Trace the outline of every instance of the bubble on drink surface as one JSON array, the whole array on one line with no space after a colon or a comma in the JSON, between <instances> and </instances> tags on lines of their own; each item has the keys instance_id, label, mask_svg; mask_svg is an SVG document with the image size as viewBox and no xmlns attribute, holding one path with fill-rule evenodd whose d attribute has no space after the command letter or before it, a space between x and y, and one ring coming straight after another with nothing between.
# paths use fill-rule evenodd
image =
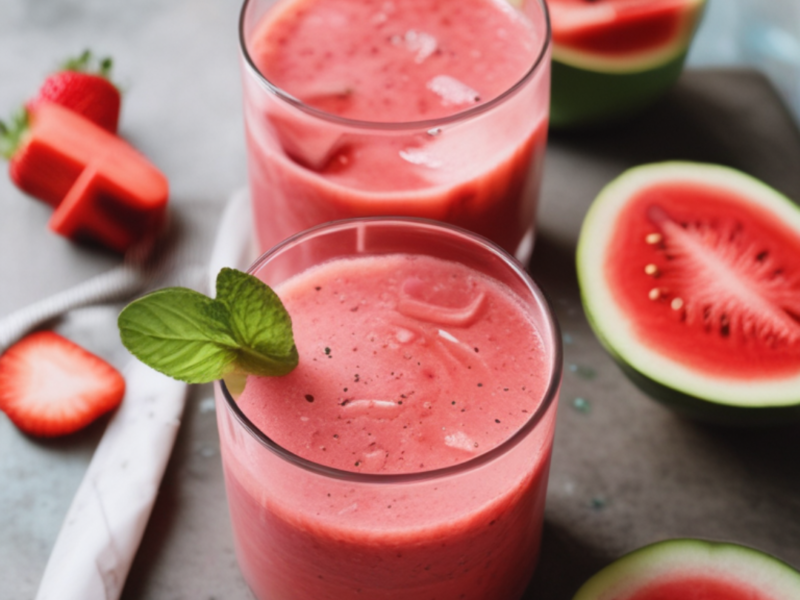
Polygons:
<instances>
[{"instance_id":1,"label":"bubble on drink surface","mask_svg":"<svg viewBox=\"0 0 800 600\"><path fill-rule=\"evenodd\" d=\"M459 341L455 336L444 330L440 329L438 331L438 335L443 338L451 342L456 343L460 343L460 339Z\"/></svg>"},{"instance_id":2,"label":"bubble on drink surface","mask_svg":"<svg viewBox=\"0 0 800 600\"><path fill-rule=\"evenodd\" d=\"M372 446L370 450L362 454L358 461L358 468L368 472L381 472L385 466L387 459L387 454L386 450L376 445L377 446Z\"/></svg>"},{"instance_id":3,"label":"bubble on drink surface","mask_svg":"<svg viewBox=\"0 0 800 600\"><path fill-rule=\"evenodd\" d=\"M338 512L338 515L344 515L356 512L358 510L359 506L357 502L354 502L342 509Z\"/></svg>"},{"instance_id":4,"label":"bubble on drink surface","mask_svg":"<svg viewBox=\"0 0 800 600\"><path fill-rule=\"evenodd\" d=\"M441 98L443 106L453 106L475 104L480 101L480 94L475 90L466 84L455 78L447 75L437 75L427 82L426 87Z\"/></svg>"},{"instance_id":5,"label":"bubble on drink surface","mask_svg":"<svg viewBox=\"0 0 800 600\"><path fill-rule=\"evenodd\" d=\"M342 80L330 81L316 81L294 91L294 95L302 101L307 103L322 100L338 98L346 98L353 94L355 89L355 84L349 81Z\"/></svg>"},{"instance_id":6,"label":"bubble on drink surface","mask_svg":"<svg viewBox=\"0 0 800 600\"><path fill-rule=\"evenodd\" d=\"M367 417L373 419L391 420L397 417L400 413L402 409L398 403L392 400L370 399L347 400L341 404L341 412L344 417L348 418Z\"/></svg>"},{"instance_id":7,"label":"bubble on drink surface","mask_svg":"<svg viewBox=\"0 0 800 600\"><path fill-rule=\"evenodd\" d=\"M395 35L390 38L390 42L395 45L402 45L405 49L414 54L414 62L421 65L425 60L435 53L438 47L438 40L432 35L421 31L413 30L408 30L403 36Z\"/></svg>"},{"instance_id":8,"label":"bubble on drink surface","mask_svg":"<svg viewBox=\"0 0 800 600\"><path fill-rule=\"evenodd\" d=\"M387 22L393 16L397 9L394 2L388 1L382 4L378 12L372 17L371 22L375 25L380 27Z\"/></svg>"},{"instance_id":9,"label":"bubble on drink surface","mask_svg":"<svg viewBox=\"0 0 800 600\"><path fill-rule=\"evenodd\" d=\"M399 154L402 159L411 164L419 166L424 166L433 169L441 168L443 165L442 161L436 158L426 151L418 148L408 148L399 151Z\"/></svg>"},{"instance_id":10,"label":"bubble on drink surface","mask_svg":"<svg viewBox=\"0 0 800 600\"><path fill-rule=\"evenodd\" d=\"M405 316L429 323L433 323L442 326L449 326L468 327L477 321L481 314L486 294L482 291L471 294L464 298L468 304L454 307L443 306L437 303L432 299L421 297L420 285L425 285L414 278L409 278L402 287L400 296L397 303L396 310Z\"/></svg>"},{"instance_id":11,"label":"bubble on drink surface","mask_svg":"<svg viewBox=\"0 0 800 600\"><path fill-rule=\"evenodd\" d=\"M478 450L478 444L465 433L461 431L457 431L457 432L446 435L444 439L445 444L449 447L475 454Z\"/></svg>"},{"instance_id":12,"label":"bubble on drink surface","mask_svg":"<svg viewBox=\"0 0 800 600\"><path fill-rule=\"evenodd\" d=\"M416 335L415 333L407 329L403 328L398 328L395 333L395 337L397 341L403 344L407 344L415 339Z\"/></svg>"}]
</instances>

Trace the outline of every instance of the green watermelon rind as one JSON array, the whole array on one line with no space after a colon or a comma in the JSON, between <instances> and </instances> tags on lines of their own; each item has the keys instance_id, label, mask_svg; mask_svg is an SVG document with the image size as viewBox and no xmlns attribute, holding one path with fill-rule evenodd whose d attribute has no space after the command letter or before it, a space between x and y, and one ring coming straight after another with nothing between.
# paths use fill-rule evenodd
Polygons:
<instances>
[{"instance_id":1,"label":"green watermelon rind","mask_svg":"<svg viewBox=\"0 0 800 600\"><path fill-rule=\"evenodd\" d=\"M550 124L554 129L576 127L611 121L634 115L651 104L675 83L681 74L688 50L704 10L707 0L687 0L686 15L687 23L672 42L654 51L634 52L613 57L587 51L579 51L554 43L552 53L551 109Z\"/></svg>"},{"instance_id":2,"label":"green watermelon rind","mask_svg":"<svg viewBox=\"0 0 800 600\"><path fill-rule=\"evenodd\" d=\"M738 544L687 538L679 538L654 543L627 554L595 574L577 592L572 600L594 600L630 597L632 593L658 578L665 577L672 573L695 573L706 576L715 576L754 587L769 597L779 600L800 598L800 573L790 565L764 552Z\"/></svg>"},{"instance_id":3,"label":"green watermelon rind","mask_svg":"<svg viewBox=\"0 0 800 600\"><path fill-rule=\"evenodd\" d=\"M552 65L550 124L555 129L573 127L605 121L612 121L616 118L629 117L641 111L651 104L672 86L681 74L686 56L685 50L667 63L646 71L631 73L601 73L578 68L553 60Z\"/></svg>"},{"instance_id":4,"label":"green watermelon rind","mask_svg":"<svg viewBox=\"0 0 800 600\"><path fill-rule=\"evenodd\" d=\"M620 357L609 343L599 335L598 329L587 310L587 318L602 345L615 361L620 369L637 388L650 397L682 416L693 420L710 424L734 427L749 426L755 427L776 425L800 420L800 405L759 407L755 409L751 406L735 406L715 403L682 392L666 386L650 378L633 368ZM582 296L585 308L586 303Z\"/></svg>"},{"instance_id":5,"label":"green watermelon rind","mask_svg":"<svg viewBox=\"0 0 800 600\"><path fill-rule=\"evenodd\" d=\"M778 192L760 181L739 171L723 166L684 162L668 162L640 166L627 171L603 188L588 211L581 230L576 253L577 272L583 306L588 321L599 340L634 384L654 398L686 416L710 422L735 425L760 424L789 421L800 417L800 371L794 376L747 381L710 375L691 365L671 359L637 340L632 322L617 305L603 275L606 249L614 232L616 219L629 198L646 186L679 181L695 182L731 190L738 198L746 198L773 212L783 224L800 234L800 207Z\"/></svg>"}]
</instances>

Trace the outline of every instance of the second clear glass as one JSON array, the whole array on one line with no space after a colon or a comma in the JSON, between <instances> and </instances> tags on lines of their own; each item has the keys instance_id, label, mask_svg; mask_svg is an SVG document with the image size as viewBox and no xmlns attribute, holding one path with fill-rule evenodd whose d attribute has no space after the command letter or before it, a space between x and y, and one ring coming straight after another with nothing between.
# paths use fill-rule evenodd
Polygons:
<instances>
[{"instance_id":1,"label":"second clear glass","mask_svg":"<svg viewBox=\"0 0 800 600\"><path fill-rule=\"evenodd\" d=\"M459 105L455 113L424 120L381 122L330 113L283 90L263 73L260 45L270 36L277 36L278 27L265 22L295 11L315 9L315 2L307 0L246 0L242 10L240 29L250 186L258 246L262 252L291 235L323 222L361 216L396 215L423 217L451 223L486 236L525 263L530 258L546 140L549 109L550 58L550 33L546 7L542 0L526 0L518 10L504 0L475 0L453 16L455 35L482 31L471 5L496 4L525 22L530 39L524 41L527 65L520 78L495 97L482 103ZM436 7L437 3L397 0L390 2L363 3L374 8L384 30L391 33L390 7L412 4L421 15L417 28L385 36L387 46L402 44L419 55L422 42L432 43L425 33L428 7ZM477 36L471 54L480 54L487 42ZM439 46L446 49L446 40L438 40Z\"/></svg>"}]
</instances>

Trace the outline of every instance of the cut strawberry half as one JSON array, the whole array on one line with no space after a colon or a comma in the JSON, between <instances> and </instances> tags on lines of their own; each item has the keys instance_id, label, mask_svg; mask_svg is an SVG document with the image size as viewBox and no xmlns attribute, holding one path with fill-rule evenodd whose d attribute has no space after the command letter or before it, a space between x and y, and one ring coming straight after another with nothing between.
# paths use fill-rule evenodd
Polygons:
<instances>
[{"instance_id":1,"label":"cut strawberry half","mask_svg":"<svg viewBox=\"0 0 800 600\"><path fill-rule=\"evenodd\" d=\"M9 169L11 178L20 189L54 206L56 210L50 222L50 229L73 240L90 240L122 253L133 244L158 231L163 223L168 199L168 182L162 173L128 143L81 116L57 104L46 101L16 120L13 127L0 129L0 141L5 140L4 154L10 159Z\"/></svg>"},{"instance_id":2,"label":"cut strawberry half","mask_svg":"<svg viewBox=\"0 0 800 600\"><path fill-rule=\"evenodd\" d=\"M125 389L125 381L118 371L107 362L54 332L44 331L29 335L8 349L0 358L0 407L14 424L26 433L38 436L51 437L72 433L84 427L103 414L117 407L122 400Z\"/></svg>"},{"instance_id":3,"label":"cut strawberry half","mask_svg":"<svg viewBox=\"0 0 800 600\"><path fill-rule=\"evenodd\" d=\"M121 103L121 95L119 90L110 79L112 64L111 58L105 58L95 62L93 55L87 50L77 58L65 62L61 69L47 77L40 88L37 96L26 104L27 109L33 111L43 102L53 102L71 110L85 117L111 133L117 132Z\"/></svg>"}]
</instances>

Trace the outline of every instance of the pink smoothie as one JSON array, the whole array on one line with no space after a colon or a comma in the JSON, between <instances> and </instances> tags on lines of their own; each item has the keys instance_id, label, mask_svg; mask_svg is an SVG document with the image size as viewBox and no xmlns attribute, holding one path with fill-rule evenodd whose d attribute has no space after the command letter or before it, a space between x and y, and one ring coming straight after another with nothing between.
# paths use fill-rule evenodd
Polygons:
<instances>
[{"instance_id":1,"label":"pink smoothie","mask_svg":"<svg viewBox=\"0 0 800 600\"><path fill-rule=\"evenodd\" d=\"M312 116L265 90L252 72L245 72L245 111L249 150L249 167L257 234L264 250L290 235L322 222L354 216L379 215L421 216L450 222L485 235L513 253L532 228L546 136L549 84L547 55L538 72L514 93L485 113L439 125L429 123L488 103L525 78L544 45L544 22L534 24L502 0L284 0L269 10L247 37L247 50L256 68L270 83L329 117ZM340 121L336 117L379 124L366 127ZM398 123L420 123L397 128Z\"/></svg>"},{"instance_id":2,"label":"pink smoothie","mask_svg":"<svg viewBox=\"0 0 800 600\"><path fill-rule=\"evenodd\" d=\"M295 277L276 289L291 315L301 363L290 375L278 378L250 378L237 406L263 432L286 450L322 465L356 473L392 475L429 471L462 463L496 448L526 424L542 403L553 375L553 358L519 297L498 283L462 265L422 256L393 255L333 261ZM236 431L227 409L221 410L220 430L231 514L236 533L240 566L257 596L264 599L457 599L506 600L520 597L537 558L554 421L554 403L534 429L509 451L475 468L429 480L382 482L351 481L310 473L264 450L256 441Z\"/></svg>"}]
</instances>

